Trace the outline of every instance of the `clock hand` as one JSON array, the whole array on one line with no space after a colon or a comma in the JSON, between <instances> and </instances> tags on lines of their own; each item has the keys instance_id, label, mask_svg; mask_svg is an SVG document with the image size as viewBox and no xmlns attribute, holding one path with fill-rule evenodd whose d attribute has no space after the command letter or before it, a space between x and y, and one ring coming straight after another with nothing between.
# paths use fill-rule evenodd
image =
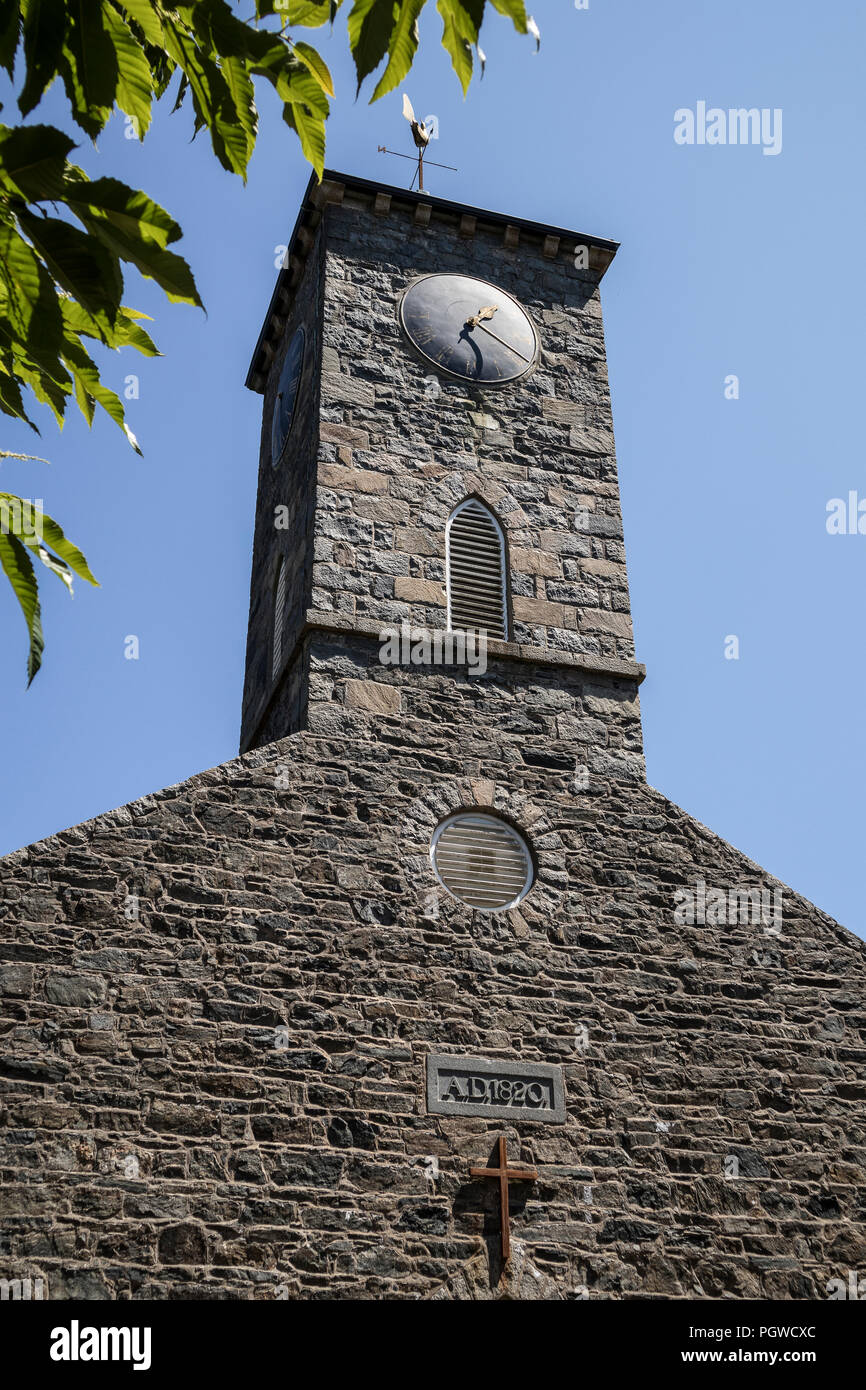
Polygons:
<instances>
[{"instance_id":1,"label":"clock hand","mask_svg":"<svg viewBox=\"0 0 866 1390\"><path fill-rule=\"evenodd\" d=\"M490 320L497 311L497 306L485 306L479 310L476 315L466 320L466 326L474 328L480 324L482 320Z\"/></svg>"},{"instance_id":2,"label":"clock hand","mask_svg":"<svg viewBox=\"0 0 866 1390\"><path fill-rule=\"evenodd\" d=\"M504 347L525 362L531 363L533 358L528 358L512 345L508 343L497 335L492 330L485 328L484 324L480 323L477 326L481 327L483 331L492 337Z\"/></svg>"}]
</instances>

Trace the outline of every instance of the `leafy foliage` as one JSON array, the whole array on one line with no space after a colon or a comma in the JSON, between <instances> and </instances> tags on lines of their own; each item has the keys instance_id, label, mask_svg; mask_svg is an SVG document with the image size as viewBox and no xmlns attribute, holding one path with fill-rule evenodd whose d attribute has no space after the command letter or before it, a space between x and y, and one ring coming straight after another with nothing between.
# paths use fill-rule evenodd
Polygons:
<instances>
[{"instance_id":1,"label":"leafy foliage","mask_svg":"<svg viewBox=\"0 0 866 1390\"><path fill-rule=\"evenodd\" d=\"M366 78L387 58L386 66L370 98L371 103L400 85L410 70L418 47L418 19L428 0L354 0L348 19L349 38L356 68L358 93ZM443 23L442 43L448 53L465 95L473 76L474 53L480 57L483 71L484 59L479 46L479 37L485 14L486 0L436 0L436 7ZM525 11L525 0L490 0L493 9L510 19L520 34L530 33L540 41L537 27ZM324 10L328 6L304 4L299 0L296 8L303 11ZM342 0L331 6L334 12L341 7ZM293 4L289 0L290 24Z\"/></svg>"},{"instance_id":2,"label":"leafy foliage","mask_svg":"<svg viewBox=\"0 0 866 1390\"><path fill-rule=\"evenodd\" d=\"M0 0L0 66L18 86L17 103L22 118L34 112L52 83L63 85L72 121L93 141L118 109L136 136L145 139L155 104L174 86L174 110L191 106L196 134L206 129L214 154L224 169L245 179L258 131L255 82L271 87L281 105L283 121L297 134L304 156L321 178L325 155L325 127L334 90L329 68L313 45L285 31L333 26L343 6L359 85L384 64L370 101L395 89L410 71L418 46L418 20L428 0L335 0L255 0L253 16L241 19L226 0ZM123 304L125 265L154 280L172 302L201 305L190 267L171 247L182 235L177 222L146 194L110 177L92 179L69 159L75 143L66 132L49 125L0 125L0 412L36 428L29 398L50 408L60 428L72 399L90 425L98 406L116 423L139 453L120 398L103 383L85 340L111 350L130 347L148 356L158 353L137 312ZM28 681L39 668L43 643L36 576L29 551L70 587L73 573L95 584L81 552L67 542L59 525L45 517L51 547L29 545L25 535L0 528L0 562L24 612L30 639ZM472 78L474 51L485 62L477 43L488 0L435 0L443 25L443 42L465 93ZM539 36L522 0L489 0L493 10L511 20L518 33Z\"/></svg>"},{"instance_id":3,"label":"leafy foliage","mask_svg":"<svg viewBox=\"0 0 866 1390\"><path fill-rule=\"evenodd\" d=\"M29 552L36 555L41 562L63 582L71 596L73 587L73 576L77 575L91 584L97 584L81 551L68 540L59 524L33 504L12 494L0 492L0 562L23 612L29 633L28 686L41 665L43 646L41 615L36 576ZM8 451L0 451L0 456L9 456Z\"/></svg>"}]
</instances>

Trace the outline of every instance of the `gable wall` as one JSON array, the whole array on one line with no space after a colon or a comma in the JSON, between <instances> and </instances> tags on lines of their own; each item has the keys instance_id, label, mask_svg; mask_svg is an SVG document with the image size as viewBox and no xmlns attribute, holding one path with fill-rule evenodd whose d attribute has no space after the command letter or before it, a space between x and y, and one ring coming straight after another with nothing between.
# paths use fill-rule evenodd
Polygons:
<instances>
[{"instance_id":1,"label":"gable wall","mask_svg":"<svg viewBox=\"0 0 866 1390\"><path fill-rule=\"evenodd\" d=\"M8 857L0 866L1 1196L4 1275L45 1277L52 1296L402 1297L434 1295L497 1247L494 1198L466 1176L506 1131L511 1155L539 1166L540 1184L514 1193L514 1234L524 1258L565 1296L823 1297L826 1281L859 1267L864 1234L863 944L786 889L780 936L751 924L690 925L674 921L678 886L774 886L758 868L643 783L597 763L586 792L575 794L573 770L518 763L500 729L472 720L468 745L431 752L399 718L345 711L338 729L298 735ZM461 804L490 805L523 827L538 858L538 883L517 911L474 915L438 889L426 856L437 820ZM565 1126L426 1115L423 1058L431 1050L561 1063L569 1112ZM123 916L129 892L140 894L140 921ZM503 683L500 700L521 706ZM733 1156L741 1176L724 1177Z\"/></svg>"}]
</instances>

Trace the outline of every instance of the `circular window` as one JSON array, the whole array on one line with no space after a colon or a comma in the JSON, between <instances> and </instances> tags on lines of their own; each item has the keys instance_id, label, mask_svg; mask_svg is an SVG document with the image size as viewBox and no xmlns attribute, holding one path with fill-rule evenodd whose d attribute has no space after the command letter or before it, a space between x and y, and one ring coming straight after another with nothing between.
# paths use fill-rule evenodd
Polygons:
<instances>
[{"instance_id":1,"label":"circular window","mask_svg":"<svg viewBox=\"0 0 866 1390\"><path fill-rule=\"evenodd\" d=\"M513 907L523 899L532 886L534 875L532 859L527 843L517 831L495 816L483 813L461 812L446 819L436 830L431 846L431 862L441 883L451 895L469 906L482 911L498 911Z\"/></svg>"}]
</instances>

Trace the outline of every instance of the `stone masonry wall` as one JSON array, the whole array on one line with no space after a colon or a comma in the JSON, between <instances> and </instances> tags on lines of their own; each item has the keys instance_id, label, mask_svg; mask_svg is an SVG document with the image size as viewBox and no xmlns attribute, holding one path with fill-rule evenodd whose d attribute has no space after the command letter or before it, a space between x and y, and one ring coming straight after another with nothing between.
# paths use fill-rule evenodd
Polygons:
<instances>
[{"instance_id":1,"label":"stone masonry wall","mask_svg":"<svg viewBox=\"0 0 866 1390\"><path fill-rule=\"evenodd\" d=\"M653 790L598 763L585 791L576 794L572 768L532 762L461 686L448 696L462 710L459 734L423 709L440 698L442 673L404 695L412 707L389 715L341 705L333 652L321 657L335 729L298 734L8 857L0 866L0 1067L4 1096L0 1124L0 1274L45 1278L51 1297L488 1297L497 1244L494 1192L467 1176L504 1130L511 1155L539 1166L539 1182L514 1189L515 1267L522 1282L547 1297L824 1297L827 1281L862 1267L866 1186L863 943L785 889L780 935L738 920L715 926L676 922L676 890L703 881L718 888L769 886L761 870ZM517 910L475 914L439 890L429 862L430 835L441 817L462 804L495 808L524 829L537 859L537 883ZM568 1116L564 1126L427 1115L423 1060L429 1051L555 1062L563 1066ZM558 702L535 674L536 700L499 681L496 695L530 745L533 707L554 728Z\"/></svg>"},{"instance_id":2,"label":"stone masonry wall","mask_svg":"<svg viewBox=\"0 0 866 1390\"><path fill-rule=\"evenodd\" d=\"M390 714L395 720L394 733L426 741L433 762L444 738L451 741L456 756L465 757L481 731L486 747L495 733L503 761L517 768L525 764L569 771L579 780L583 768L587 775L645 779L639 704L635 681L569 665L509 659L510 645L490 642L485 675L473 675L464 667L383 666L378 638L359 633L352 624L343 631L310 631L301 643L293 670L297 681L285 682L274 698L258 736L264 744L275 739L289 721L298 681L306 690L305 726L314 732L355 737L357 709Z\"/></svg>"},{"instance_id":3,"label":"stone masonry wall","mask_svg":"<svg viewBox=\"0 0 866 1390\"><path fill-rule=\"evenodd\" d=\"M348 197L310 233L305 270L266 384L242 739L254 752L0 860L0 1278L43 1278L53 1298L485 1298L498 1286L496 1193L467 1175L505 1131L511 1156L538 1166L539 1181L514 1188L512 1295L573 1298L825 1297L827 1282L862 1267L866 1219L864 945L646 785L598 290L597 277L478 226L474 238L437 222L421 228L403 208L380 218ZM486 394L430 377L397 332L396 299L413 275L452 268L491 279L526 302L542 335L541 367L521 386ZM449 511L470 492L487 499L508 535L513 625L510 643L491 643L487 672L382 665L379 632L386 623L444 628L444 534ZM492 810L520 828L531 844L536 883L516 910L473 913L440 888L428 855L436 825L461 806ZM427 1114L424 1060L430 1052L559 1064L568 1112L563 1126ZM307 375L285 464L270 468L270 421L281 359L297 322L308 327ZM291 564L282 676L271 681L273 584L279 554ZM772 919L755 919L738 894L776 894ZM278 504L289 506L289 529L273 526Z\"/></svg>"},{"instance_id":4,"label":"stone masonry wall","mask_svg":"<svg viewBox=\"0 0 866 1390\"><path fill-rule=\"evenodd\" d=\"M242 724L242 743L262 718L275 687L272 672L274 596L280 558L287 566L287 576L282 676L276 678L284 684L283 701L287 718L279 733L295 732L304 718L306 685L296 666L294 650L311 600L321 357L321 323L323 280L323 242L317 237L280 346L275 356L264 397L253 552ZM305 363L296 398L295 417L283 461L275 469L271 457L271 425L281 369L292 335L301 324L306 330ZM288 508L288 526L276 526L278 507Z\"/></svg>"},{"instance_id":5,"label":"stone masonry wall","mask_svg":"<svg viewBox=\"0 0 866 1390\"><path fill-rule=\"evenodd\" d=\"M323 374L313 607L366 620L445 626L444 562L446 521L453 508L470 493L485 499L503 524L508 544L514 641L537 647L633 660L634 654L597 274L576 270L566 257L546 262L537 247L507 249L495 235L479 231L470 240L436 221L421 229L404 214L382 219L367 210L346 206L327 208ZM414 277L434 271L458 271L487 279L518 297L535 319L542 346L541 364L530 377L510 387L488 392L439 377L408 346L396 321L400 295Z\"/></svg>"},{"instance_id":6,"label":"stone masonry wall","mask_svg":"<svg viewBox=\"0 0 866 1390\"><path fill-rule=\"evenodd\" d=\"M510 248L481 227L470 239L435 221L423 229L402 212L383 218L349 200L326 208L265 389L242 744L260 746L299 727L305 718L305 672L294 647L305 615L370 631L402 620L440 630L445 627L445 538L448 516L470 494L482 497L499 517L507 542L512 646L588 658L633 660L634 652L597 272L576 270L568 256L545 260L537 246ZM535 318L542 349L539 367L527 380L490 393L434 376L407 344L396 323L399 297L415 275L438 270L464 271L489 279L519 297ZM270 466L269 430L279 370L289 339L300 321L321 343L321 393L310 378L299 396L299 415L286 460L275 473ZM275 690L270 670L273 575L281 553L292 561L285 671ZM292 531L274 532L274 505L291 501Z\"/></svg>"}]
</instances>

